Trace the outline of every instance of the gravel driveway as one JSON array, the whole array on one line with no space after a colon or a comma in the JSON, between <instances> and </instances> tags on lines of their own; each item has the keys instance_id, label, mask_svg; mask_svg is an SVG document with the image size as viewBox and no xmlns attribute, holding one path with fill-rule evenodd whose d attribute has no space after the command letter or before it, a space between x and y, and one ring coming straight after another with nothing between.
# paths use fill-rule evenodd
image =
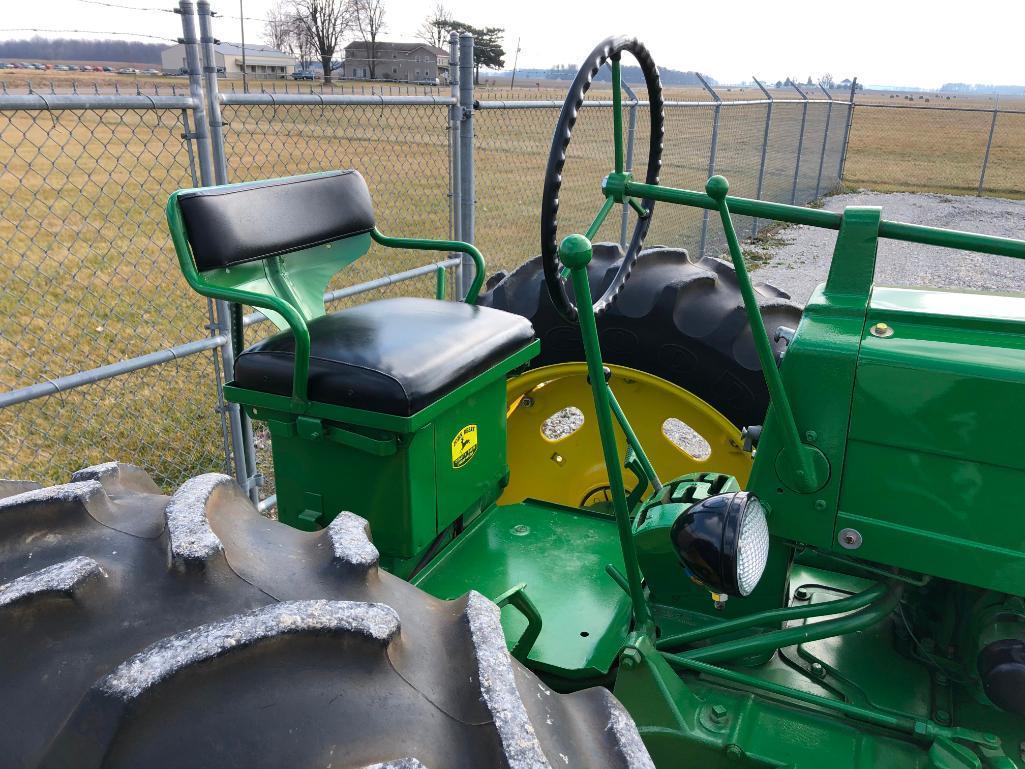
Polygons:
<instances>
[{"instance_id":1,"label":"gravel driveway","mask_svg":"<svg viewBox=\"0 0 1025 769\"><path fill-rule=\"evenodd\" d=\"M876 270L876 282L881 285L930 287L1025 292L1025 261L1004 257L970 253L881 239ZM1025 239L1025 201L912 193L880 193L860 191L826 198L825 209L838 212L848 205L881 205L885 219L1000 236ZM759 249L767 261L751 273L754 281L771 283L790 293L796 302L805 304L816 286L826 279L836 236L835 231L796 225L778 231L771 239L784 241L785 245Z\"/></svg>"}]
</instances>

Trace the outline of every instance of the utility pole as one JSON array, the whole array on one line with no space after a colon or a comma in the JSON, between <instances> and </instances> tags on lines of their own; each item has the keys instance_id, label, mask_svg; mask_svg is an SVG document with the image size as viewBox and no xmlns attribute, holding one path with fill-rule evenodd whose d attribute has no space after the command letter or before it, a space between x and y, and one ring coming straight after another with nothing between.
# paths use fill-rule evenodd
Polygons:
<instances>
[{"instance_id":1,"label":"utility pole","mask_svg":"<svg viewBox=\"0 0 1025 769\"><path fill-rule=\"evenodd\" d=\"M248 94L247 83L246 62L244 28L244 21L243 0L239 0L240 14L241 39L242 57L243 92Z\"/></svg>"},{"instance_id":2,"label":"utility pole","mask_svg":"<svg viewBox=\"0 0 1025 769\"><path fill-rule=\"evenodd\" d=\"M520 44L521 38L518 37L516 49L514 59L514 65L512 74L511 89L515 89L515 80L517 68L518 60L518 55L520 51Z\"/></svg>"}]
</instances>

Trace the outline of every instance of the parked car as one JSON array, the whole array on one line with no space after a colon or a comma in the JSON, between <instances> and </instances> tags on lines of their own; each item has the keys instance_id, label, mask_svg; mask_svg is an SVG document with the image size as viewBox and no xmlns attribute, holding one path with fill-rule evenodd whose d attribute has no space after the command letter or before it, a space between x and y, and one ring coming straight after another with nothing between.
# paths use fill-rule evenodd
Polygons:
<instances>
[{"instance_id":1,"label":"parked car","mask_svg":"<svg viewBox=\"0 0 1025 769\"><path fill-rule=\"evenodd\" d=\"M143 70L142 74L151 76L160 75L160 70L153 68L148 68L150 69Z\"/></svg>"},{"instance_id":2,"label":"parked car","mask_svg":"<svg viewBox=\"0 0 1025 769\"><path fill-rule=\"evenodd\" d=\"M314 73L310 70L298 70L292 73L292 80L309 80L311 81L316 79Z\"/></svg>"},{"instance_id":3,"label":"parked car","mask_svg":"<svg viewBox=\"0 0 1025 769\"><path fill-rule=\"evenodd\" d=\"M108 66L103 66L102 69L103 72L110 73L114 71L112 67Z\"/></svg>"},{"instance_id":4,"label":"parked car","mask_svg":"<svg viewBox=\"0 0 1025 769\"><path fill-rule=\"evenodd\" d=\"M129 75L138 74L138 70L134 68L126 67L125 68L121 68L117 70L118 74L124 74Z\"/></svg>"}]
</instances>

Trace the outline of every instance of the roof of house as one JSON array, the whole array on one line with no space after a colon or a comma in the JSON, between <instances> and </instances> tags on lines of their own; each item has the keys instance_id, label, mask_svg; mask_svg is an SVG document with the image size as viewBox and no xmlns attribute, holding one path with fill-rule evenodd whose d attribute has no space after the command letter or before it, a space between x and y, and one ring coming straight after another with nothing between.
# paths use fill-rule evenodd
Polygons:
<instances>
[{"instance_id":1,"label":"roof of house","mask_svg":"<svg viewBox=\"0 0 1025 769\"><path fill-rule=\"evenodd\" d=\"M380 41L375 44L375 48L380 52L396 50L402 52L408 52L419 48L424 49L437 55L443 55L447 56L449 52L444 49L422 42L390 42ZM368 46L366 42L361 40L351 42L345 46L345 50L356 49L366 49Z\"/></svg>"},{"instance_id":2,"label":"roof of house","mask_svg":"<svg viewBox=\"0 0 1025 769\"><path fill-rule=\"evenodd\" d=\"M247 43L245 46L245 52L247 56L253 56L269 58L280 58L295 62L295 57L290 54L279 51L268 46ZM226 42L221 42L214 45L216 52L223 55L234 56L241 56L243 49L241 44Z\"/></svg>"}]
</instances>

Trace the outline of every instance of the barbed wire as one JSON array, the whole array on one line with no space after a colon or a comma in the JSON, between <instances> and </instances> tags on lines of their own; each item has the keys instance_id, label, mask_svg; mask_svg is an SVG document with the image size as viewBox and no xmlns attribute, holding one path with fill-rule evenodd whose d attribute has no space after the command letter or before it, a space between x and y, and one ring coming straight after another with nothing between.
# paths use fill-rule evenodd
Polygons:
<instances>
[{"instance_id":1,"label":"barbed wire","mask_svg":"<svg viewBox=\"0 0 1025 769\"><path fill-rule=\"evenodd\" d=\"M104 0L76 0L79 2L88 4L125 10L144 11L171 13L176 13L173 9L137 6L108 2Z\"/></svg>"},{"instance_id":2,"label":"barbed wire","mask_svg":"<svg viewBox=\"0 0 1025 769\"><path fill-rule=\"evenodd\" d=\"M122 32L110 30L104 31L73 29L31 28L0 28L0 33L23 32L70 34L113 35L148 38L176 43L179 41L175 38L134 32Z\"/></svg>"}]
</instances>

